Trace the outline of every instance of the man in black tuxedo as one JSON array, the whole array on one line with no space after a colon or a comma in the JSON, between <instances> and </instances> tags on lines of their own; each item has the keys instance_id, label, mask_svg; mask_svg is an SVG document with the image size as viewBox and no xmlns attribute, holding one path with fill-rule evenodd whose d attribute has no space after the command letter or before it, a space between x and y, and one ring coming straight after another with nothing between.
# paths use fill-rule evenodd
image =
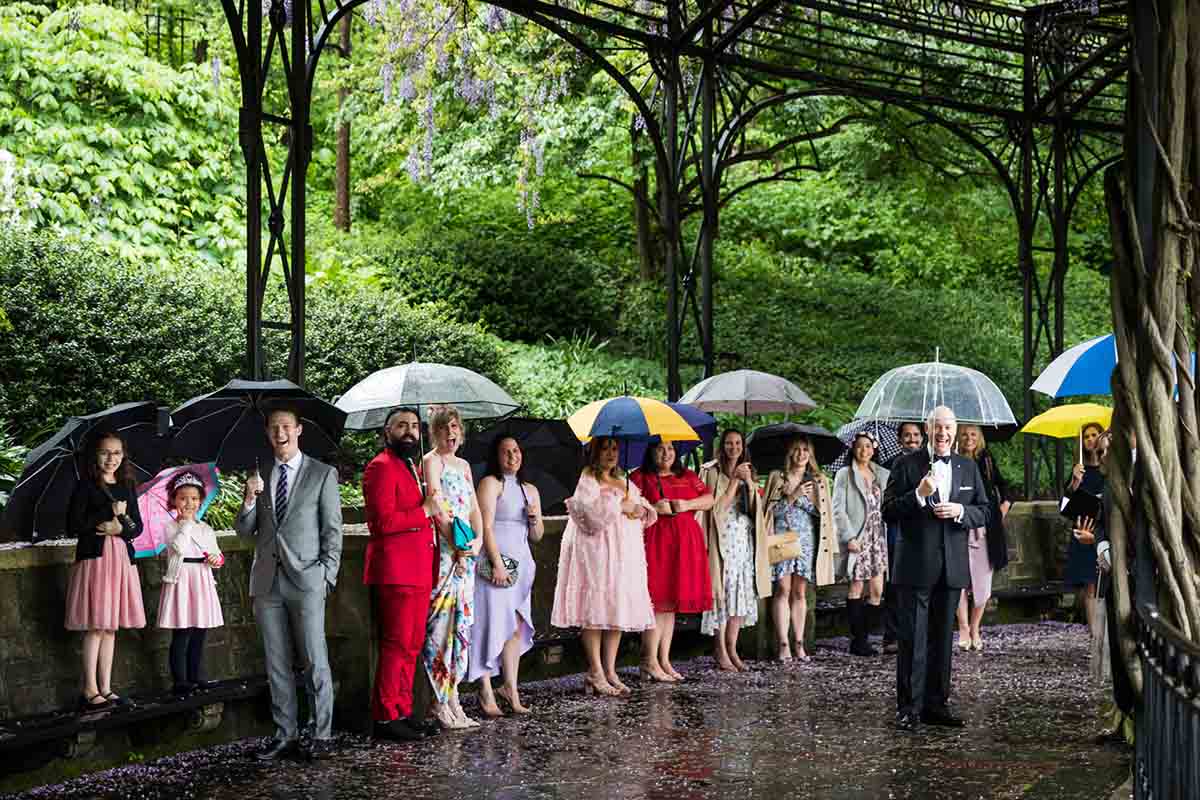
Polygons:
<instances>
[{"instance_id":1,"label":"man in black tuxedo","mask_svg":"<svg viewBox=\"0 0 1200 800\"><path fill-rule=\"evenodd\" d=\"M897 661L897 727L911 732L923 724L962 727L963 721L951 714L946 702L949 698L954 614L960 590L970 585L967 530L986 526L990 507L981 475L975 461L952 453L957 425L953 411L943 406L933 409L926 423L928 447L900 458L894 463L882 506L884 520L900 524L892 573L899 600L899 655Z\"/></svg>"}]
</instances>

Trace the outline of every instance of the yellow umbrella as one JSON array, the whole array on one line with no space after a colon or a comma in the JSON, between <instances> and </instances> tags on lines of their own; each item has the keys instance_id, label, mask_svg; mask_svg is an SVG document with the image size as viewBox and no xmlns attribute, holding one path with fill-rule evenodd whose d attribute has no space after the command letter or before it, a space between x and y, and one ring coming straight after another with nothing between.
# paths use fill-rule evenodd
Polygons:
<instances>
[{"instance_id":1,"label":"yellow umbrella","mask_svg":"<svg viewBox=\"0 0 1200 800\"><path fill-rule=\"evenodd\" d=\"M621 439L637 439L657 436L664 440L677 441L695 441L700 438L679 413L663 402L649 398L623 396L593 402L572 414L567 421L576 436L584 443L597 436Z\"/></svg>"},{"instance_id":2,"label":"yellow umbrella","mask_svg":"<svg viewBox=\"0 0 1200 800\"><path fill-rule=\"evenodd\" d=\"M1022 433L1047 436L1061 439L1079 437L1080 460L1082 463L1082 429L1092 423L1099 424L1105 431L1110 427L1113 413L1112 408L1092 403L1078 403L1057 406L1030 419L1021 430Z\"/></svg>"}]
</instances>

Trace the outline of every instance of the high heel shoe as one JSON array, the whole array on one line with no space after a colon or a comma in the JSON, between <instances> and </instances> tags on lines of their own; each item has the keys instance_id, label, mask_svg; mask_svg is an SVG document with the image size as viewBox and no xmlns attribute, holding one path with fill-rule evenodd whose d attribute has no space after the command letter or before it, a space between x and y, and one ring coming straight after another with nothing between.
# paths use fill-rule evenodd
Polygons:
<instances>
[{"instance_id":1,"label":"high heel shoe","mask_svg":"<svg viewBox=\"0 0 1200 800\"><path fill-rule=\"evenodd\" d=\"M672 683L676 682L674 678L664 671L660 671L657 675L644 665L639 665L638 671L640 680L661 683Z\"/></svg>"},{"instance_id":2,"label":"high heel shoe","mask_svg":"<svg viewBox=\"0 0 1200 800\"><path fill-rule=\"evenodd\" d=\"M958 647L964 651L970 651L972 648L972 640L970 634L964 635L960 630L958 641Z\"/></svg>"},{"instance_id":3,"label":"high heel shoe","mask_svg":"<svg viewBox=\"0 0 1200 800\"><path fill-rule=\"evenodd\" d=\"M503 700L509 706L513 713L518 714L528 714L532 712L532 709L517 702L514 702L513 698L504 686L495 690L494 694L498 700Z\"/></svg>"},{"instance_id":4,"label":"high heel shoe","mask_svg":"<svg viewBox=\"0 0 1200 800\"><path fill-rule=\"evenodd\" d=\"M448 731L461 729L462 727L452 709L447 704L435 703L433 706L433 711L435 718L442 729Z\"/></svg>"},{"instance_id":5,"label":"high heel shoe","mask_svg":"<svg viewBox=\"0 0 1200 800\"><path fill-rule=\"evenodd\" d=\"M467 716L465 712L462 708L457 696L451 698L449 705L459 727L464 729L471 728L477 728L481 726L481 723Z\"/></svg>"},{"instance_id":6,"label":"high heel shoe","mask_svg":"<svg viewBox=\"0 0 1200 800\"><path fill-rule=\"evenodd\" d=\"M787 662L792 660L789 643L785 640L779 642L777 646L778 660L782 662Z\"/></svg>"},{"instance_id":7,"label":"high heel shoe","mask_svg":"<svg viewBox=\"0 0 1200 800\"><path fill-rule=\"evenodd\" d=\"M611 686L604 677L596 678L590 675L585 675L584 680L584 690L586 695L590 695L595 694L601 696L616 696L620 694L619 690Z\"/></svg>"},{"instance_id":8,"label":"high heel shoe","mask_svg":"<svg viewBox=\"0 0 1200 800\"><path fill-rule=\"evenodd\" d=\"M632 694L632 690L627 686L614 674L611 678L606 676L607 683L621 696Z\"/></svg>"},{"instance_id":9,"label":"high heel shoe","mask_svg":"<svg viewBox=\"0 0 1200 800\"><path fill-rule=\"evenodd\" d=\"M971 644L973 649L977 651L982 652L984 648L982 639L980 635L976 635L972 637Z\"/></svg>"}]
</instances>

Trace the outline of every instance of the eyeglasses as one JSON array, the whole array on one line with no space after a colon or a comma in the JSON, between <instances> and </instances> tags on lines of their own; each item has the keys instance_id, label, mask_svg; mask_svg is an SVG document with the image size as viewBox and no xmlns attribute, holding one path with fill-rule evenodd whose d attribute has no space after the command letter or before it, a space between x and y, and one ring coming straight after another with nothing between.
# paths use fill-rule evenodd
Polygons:
<instances>
[{"instance_id":1,"label":"eyeglasses","mask_svg":"<svg viewBox=\"0 0 1200 800\"><path fill-rule=\"evenodd\" d=\"M119 457L123 456L123 450L100 450L96 452L103 457Z\"/></svg>"}]
</instances>

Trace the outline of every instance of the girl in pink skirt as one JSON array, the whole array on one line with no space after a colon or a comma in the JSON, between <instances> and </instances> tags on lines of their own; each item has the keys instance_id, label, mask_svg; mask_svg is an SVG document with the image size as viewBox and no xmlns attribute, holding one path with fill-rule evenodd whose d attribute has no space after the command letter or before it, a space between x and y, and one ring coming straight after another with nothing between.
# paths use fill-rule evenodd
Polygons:
<instances>
[{"instance_id":1,"label":"girl in pink skirt","mask_svg":"<svg viewBox=\"0 0 1200 800\"><path fill-rule=\"evenodd\" d=\"M213 569L221 567L224 560L219 550L213 529L196 518L203 501L204 482L195 472L185 471L174 476L168 486L168 501L177 514L176 521L166 524L168 566L163 578L157 621L159 628L174 629L169 655L174 694L184 696L211 683L202 678L201 663L207 629L224 625Z\"/></svg>"},{"instance_id":2,"label":"girl in pink skirt","mask_svg":"<svg viewBox=\"0 0 1200 800\"><path fill-rule=\"evenodd\" d=\"M72 495L68 512L68 531L77 538L76 560L70 570L66 602L65 625L68 630L84 631L82 654L82 706L88 711L126 701L112 691L111 676L117 628L141 628L145 626L145 614L132 543L143 530L136 499L131 465L126 459L125 441L117 432L105 431L93 437L86 451L85 474Z\"/></svg>"}]
</instances>

